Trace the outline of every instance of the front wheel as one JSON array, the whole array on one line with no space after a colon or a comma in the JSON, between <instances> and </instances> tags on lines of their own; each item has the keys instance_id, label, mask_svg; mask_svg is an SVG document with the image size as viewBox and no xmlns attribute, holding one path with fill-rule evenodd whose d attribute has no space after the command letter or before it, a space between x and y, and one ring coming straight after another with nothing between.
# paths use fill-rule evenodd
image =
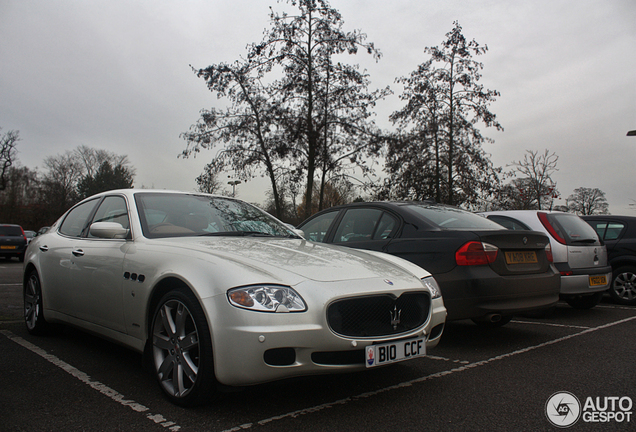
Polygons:
<instances>
[{"instance_id":1,"label":"front wheel","mask_svg":"<svg viewBox=\"0 0 636 432\"><path fill-rule=\"evenodd\" d=\"M36 270L32 270L29 274L23 290L24 312L25 323L28 331L30 334L39 335L45 333L47 329L47 323L44 318L43 313L43 307L41 286L38 274Z\"/></svg>"},{"instance_id":2,"label":"front wheel","mask_svg":"<svg viewBox=\"0 0 636 432\"><path fill-rule=\"evenodd\" d=\"M167 293L160 301L155 312L151 330L152 344L152 360L153 370L162 390L173 403L183 406L197 405L211 400L216 383L214 373L211 336L208 325L201 307L193 294L185 290L174 290Z\"/></svg>"},{"instance_id":3,"label":"front wheel","mask_svg":"<svg viewBox=\"0 0 636 432\"><path fill-rule=\"evenodd\" d=\"M590 309L594 307L599 304L602 299L604 292L599 292L597 293L581 295L575 295L566 297L565 300L571 307L578 309Z\"/></svg>"},{"instance_id":4,"label":"front wheel","mask_svg":"<svg viewBox=\"0 0 636 432\"><path fill-rule=\"evenodd\" d=\"M611 287L609 291L611 296L617 303L627 305L636 305L636 268L629 266L625 266L617 269L613 272L613 279Z\"/></svg>"}]
</instances>

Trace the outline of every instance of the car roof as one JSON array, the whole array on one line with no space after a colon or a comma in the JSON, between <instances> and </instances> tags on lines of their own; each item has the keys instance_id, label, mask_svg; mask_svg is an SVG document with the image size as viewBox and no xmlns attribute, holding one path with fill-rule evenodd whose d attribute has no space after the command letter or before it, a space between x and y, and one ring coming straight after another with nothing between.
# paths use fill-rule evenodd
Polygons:
<instances>
[{"instance_id":1,"label":"car roof","mask_svg":"<svg viewBox=\"0 0 636 432\"><path fill-rule=\"evenodd\" d=\"M613 220L617 220L629 222L636 222L636 216L614 215L606 215L598 214L596 215L587 215L579 216L583 219L587 220L598 219Z\"/></svg>"}]
</instances>

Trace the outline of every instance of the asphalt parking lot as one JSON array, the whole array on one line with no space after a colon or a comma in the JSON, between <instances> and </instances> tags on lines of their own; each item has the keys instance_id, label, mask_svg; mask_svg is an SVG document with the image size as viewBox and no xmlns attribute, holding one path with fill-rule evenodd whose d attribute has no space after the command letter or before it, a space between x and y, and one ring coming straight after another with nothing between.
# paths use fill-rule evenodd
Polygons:
<instances>
[{"instance_id":1,"label":"asphalt parking lot","mask_svg":"<svg viewBox=\"0 0 636 432\"><path fill-rule=\"evenodd\" d=\"M453 431L555 431L569 423L571 431L635 431L636 371L636 308L616 305L607 300L592 310L575 310L563 303L541 316L516 317L510 324L498 329L483 329L468 321L449 322L440 345L423 358L359 373L290 379L224 393L217 403L194 409L182 409L166 401L150 375L143 369L140 354L67 327L60 327L52 336L31 337L22 324L21 264L14 260L0 264L0 431L56 431L60 430L111 431L298 431L354 430Z\"/></svg>"}]
</instances>

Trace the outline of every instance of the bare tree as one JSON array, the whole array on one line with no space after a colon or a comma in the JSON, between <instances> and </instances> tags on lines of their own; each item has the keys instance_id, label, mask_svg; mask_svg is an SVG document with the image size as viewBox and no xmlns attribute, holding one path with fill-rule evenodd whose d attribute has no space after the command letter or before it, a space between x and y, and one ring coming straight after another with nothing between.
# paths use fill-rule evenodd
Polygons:
<instances>
[{"instance_id":1,"label":"bare tree","mask_svg":"<svg viewBox=\"0 0 636 432\"><path fill-rule=\"evenodd\" d=\"M203 173L196 178L196 182L198 186L198 191L205 193L214 194L218 194L222 192L223 185L218 179L218 172L215 171L213 164L207 164L204 169Z\"/></svg>"},{"instance_id":2,"label":"bare tree","mask_svg":"<svg viewBox=\"0 0 636 432\"><path fill-rule=\"evenodd\" d=\"M535 204L537 209L551 209L554 199L559 198L559 193L556 188L556 182L552 179L552 175L558 170L557 165L558 157L555 153L551 153L546 149L542 155L537 151L527 150L523 160L514 162L508 166L513 166L512 174L524 180L524 184L527 186L529 195Z\"/></svg>"},{"instance_id":3,"label":"bare tree","mask_svg":"<svg viewBox=\"0 0 636 432\"><path fill-rule=\"evenodd\" d=\"M0 138L0 190L4 190L7 185L7 176L10 168L16 160L16 152L15 148L19 140L19 132L12 130L4 134Z\"/></svg>"},{"instance_id":4,"label":"bare tree","mask_svg":"<svg viewBox=\"0 0 636 432\"><path fill-rule=\"evenodd\" d=\"M597 188L589 188L581 187L574 190L574 193L567 198L567 206L569 211L581 215L605 214L609 214L608 207L608 203L605 197L605 193Z\"/></svg>"},{"instance_id":5,"label":"bare tree","mask_svg":"<svg viewBox=\"0 0 636 432\"><path fill-rule=\"evenodd\" d=\"M465 38L458 22L454 22L454 28L446 35L448 39L439 47L427 47L424 51L432 57L422 64L408 77L397 78L397 82L405 85L401 99L406 102L405 107L391 115L391 121L406 132L404 142L390 141L387 168L393 182L400 184L402 197L421 194L435 197L437 201L452 204L475 204L479 198L494 193L492 185L499 184L498 170L493 168L488 155L481 148L481 143L493 141L482 136L475 124L482 123L487 127L504 130L488 107L500 95L498 91L486 89L480 82L483 65L472 57L485 54L488 48ZM414 158L420 159L413 163Z\"/></svg>"},{"instance_id":6,"label":"bare tree","mask_svg":"<svg viewBox=\"0 0 636 432\"><path fill-rule=\"evenodd\" d=\"M321 193L323 199L328 178L352 167L366 172L369 168L366 156L378 153L381 146L378 129L370 119L375 102L389 93L388 89L370 92L368 75L356 66L346 65L342 54L356 54L359 49L379 59L380 53L372 43L366 42L366 35L358 31L344 32L342 17L326 0L294 0L289 3L298 9L296 14L270 12L271 27L265 32L263 41L248 46L247 59L228 64L221 63L196 71L197 75L205 79L209 90L230 101L230 107L224 111L215 108L201 111L201 119L181 136L188 142L183 157L217 146L219 150L212 162L219 170L230 168L243 180L249 179L255 171L264 169L270 180L277 217L282 215L284 199L279 192L288 178L299 184L304 179L305 199L309 204L305 211L311 211L315 178L320 175Z\"/></svg>"}]
</instances>

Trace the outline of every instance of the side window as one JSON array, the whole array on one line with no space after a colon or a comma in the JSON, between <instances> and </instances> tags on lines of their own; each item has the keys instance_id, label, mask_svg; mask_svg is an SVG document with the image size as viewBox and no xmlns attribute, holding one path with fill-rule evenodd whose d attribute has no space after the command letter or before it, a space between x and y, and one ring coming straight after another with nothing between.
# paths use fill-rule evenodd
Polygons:
<instances>
[{"instance_id":1,"label":"side window","mask_svg":"<svg viewBox=\"0 0 636 432\"><path fill-rule=\"evenodd\" d=\"M116 222L122 225L123 228L129 229L130 226L128 212L126 202L123 197L117 196L109 196L104 199L98 209L93 219L93 223L98 222ZM90 233L88 237L93 237Z\"/></svg>"},{"instance_id":2,"label":"side window","mask_svg":"<svg viewBox=\"0 0 636 432\"><path fill-rule=\"evenodd\" d=\"M597 233L600 239L604 239L605 233L605 231L607 227L607 222L600 222L592 221L590 223Z\"/></svg>"},{"instance_id":3,"label":"side window","mask_svg":"<svg viewBox=\"0 0 636 432\"><path fill-rule=\"evenodd\" d=\"M395 228L397 224L397 219L388 213L384 212L376 229L373 239L376 240L386 239L389 238L391 233Z\"/></svg>"},{"instance_id":4,"label":"side window","mask_svg":"<svg viewBox=\"0 0 636 432\"><path fill-rule=\"evenodd\" d=\"M86 227L89 218L98 201L97 199L84 203L72 209L65 218L60 227L59 232L64 235L74 237L81 237L83 231Z\"/></svg>"},{"instance_id":5,"label":"side window","mask_svg":"<svg viewBox=\"0 0 636 432\"><path fill-rule=\"evenodd\" d=\"M625 225L621 223L611 222L607 224L607 228L605 232L604 240L615 240L618 238L625 227Z\"/></svg>"},{"instance_id":6,"label":"side window","mask_svg":"<svg viewBox=\"0 0 636 432\"><path fill-rule=\"evenodd\" d=\"M318 242L324 242L325 237L328 230L331 224L337 215L339 211L334 211L322 215L315 218L310 221L301 228L305 234L305 238L308 240Z\"/></svg>"},{"instance_id":7,"label":"side window","mask_svg":"<svg viewBox=\"0 0 636 432\"><path fill-rule=\"evenodd\" d=\"M383 212L377 209L352 209L347 211L336 232L334 239L334 243L369 241L373 239L376 228Z\"/></svg>"}]
</instances>

